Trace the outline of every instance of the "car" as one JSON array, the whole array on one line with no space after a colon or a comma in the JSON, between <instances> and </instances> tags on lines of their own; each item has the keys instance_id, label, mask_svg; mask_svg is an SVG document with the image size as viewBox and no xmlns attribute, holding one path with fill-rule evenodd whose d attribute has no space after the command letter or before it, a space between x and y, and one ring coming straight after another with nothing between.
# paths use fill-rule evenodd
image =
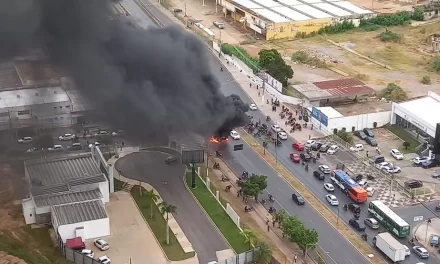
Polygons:
<instances>
[{"instance_id":1,"label":"car","mask_svg":"<svg viewBox=\"0 0 440 264\"><path fill-rule=\"evenodd\" d=\"M96 134L95 132L95 136L107 136L111 134L107 131L105 130L102 130L98 131Z\"/></svg>"},{"instance_id":2,"label":"car","mask_svg":"<svg viewBox=\"0 0 440 264\"><path fill-rule=\"evenodd\" d=\"M306 148L310 148L315 142L316 144L316 140L307 140L304 145Z\"/></svg>"},{"instance_id":3,"label":"car","mask_svg":"<svg viewBox=\"0 0 440 264\"><path fill-rule=\"evenodd\" d=\"M440 178L440 170L438 170L432 173L432 178Z\"/></svg>"},{"instance_id":4,"label":"car","mask_svg":"<svg viewBox=\"0 0 440 264\"><path fill-rule=\"evenodd\" d=\"M379 156L375 156L370 159L370 163L375 164L377 164L385 162L385 157L382 155L377 155Z\"/></svg>"},{"instance_id":5,"label":"car","mask_svg":"<svg viewBox=\"0 0 440 264\"><path fill-rule=\"evenodd\" d=\"M33 137L23 137L23 138L18 140L18 143L26 144L27 143L31 143L33 141L32 138Z\"/></svg>"},{"instance_id":6,"label":"car","mask_svg":"<svg viewBox=\"0 0 440 264\"><path fill-rule=\"evenodd\" d=\"M405 245L403 245L403 246L405 250L405 257L408 256L412 255L411 254L411 252L409 248Z\"/></svg>"},{"instance_id":7,"label":"car","mask_svg":"<svg viewBox=\"0 0 440 264\"><path fill-rule=\"evenodd\" d=\"M361 174L356 174L358 175L353 175L352 178L354 181L358 182L362 180L363 179L363 175Z\"/></svg>"},{"instance_id":8,"label":"car","mask_svg":"<svg viewBox=\"0 0 440 264\"><path fill-rule=\"evenodd\" d=\"M59 140L62 141L70 141L74 139L75 139L75 135L73 134L65 134L63 135L58 137Z\"/></svg>"},{"instance_id":9,"label":"car","mask_svg":"<svg viewBox=\"0 0 440 264\"><path fill-rule=\"evenodd\" d=\"M350 148L351 151L356 152L363 151L364 149L364 148L363 144L357 144L351 147Z\"/></svg>"},{"instance_id":10,"label":"car","mask_svg":"<svg viewBox=\"0 0 440 264\"><path fill-rule=\"evenodd\" d=\"M318 151L324 143L323 142L319 142L319 141L311 145L311 150L316 151Z\"/></svg>"},{"instance_id":11,"label":"car","mask_svg":"<svg viewBox=\"0 0 440 264\"><path fill-rule=\"evenodd\" d=\"M426 169L429 168L436 167L440 165L440 162L436 159L432 159L428 160L422 163L422 168Z\"/></svg>"},{"instance_id":12,"label":"car","mask_svg":"<svg viewBox=\"0 0 440 264\"><path fill-rule=\"evenodd\" d=\"M292 147L298 151L303 151L304 149L304 145L299 142L296 142L292 144Z\"/></svg>"},{"instance_id":13,"label":"car","mask_svg":"<svg viewBox=\"0 0 440 264\"><path fill-rule=\"evenodd\" d=\"M215 26L220 29L224 29L225 25L223 22L218 21L214 21L213 24Z\"/></svg>"},{"instance_id":14,"label":"car","mask_svg":"<svg viewBox=\"0 0 440 264\"><path fill-rule=\"evenodd\" d=\"M326 153L330 147L331 146L327 144L323 144L319 150L319 152L324 153Z\"/></svg>"},{"instance_id":15,"label":"car","mask_svg":"<svg viewBox=\"0 0 440 264\"><path fill-rule=\"evenodd\" d=\"M401 168L397 166L392 166L394 167L388 166L390 167L386 167L382 169L384 172L389 173L397 173L401 172Z\"/></svg>"},{"instance_id":16,"label":"car","mask_svg":"<svg viewBox=\"0 0 440 264\"><path fill-rule=\"evenodd\" d=\"M278 134L278 138L282 140L287 140L288 137L286 132L282 131L279 131Z\"/></svg>"},{"instance_id":17,"label":"car","mask_svg":"<svg viewBox=\"0 0 440 264\"><path fill-rule=\"evenodd\" d=\"M94 239L94 244L96 247L102 251L108 250L109 249L109 245L105 240L101 239L96 239L95 241Z\"/></svg>"},{"instance_id":18,"label":"car","mask_svg":"<svg viewBox=\"0 0 440 264\"><path fill-rule=\"evenodd\" d=\"M331 155L334 154L339 151L340 148L336 145L333 145L328 149L327 154Z\"/></svg>"},{"instance_id":19,"label":"car","mask_svg":"<svg viewBox=\"0 0 440 264\"><path fill-rule=\"evenodd\" d=\"M335 189L333 185L334 184L328 183L324 183L324 188L329 192L333 192Z\"/></svg>"},{"instance_id":20,"label":"car","mask_svg":"<svg viewBox=\"0 0 440 264\"><path fill-rule=\"evenodd\" d=\"M440 239L439 236L435 235L432 235L430 239L430 245L435 247L439 247L439 242L440 244L439 239Z\"/></svg>"},{"instance_id":21,"label":"car","mask_svg":"<svg viewBox=\"0 0 440 264\"><path fill-rule=\"evenodd\" d=\"M297 193L293 193L292 196L292 200L299 205L303 205L305 204L305 200L301 195Z\"/></svg>"},{"instance_id":22,"label":"car","mask_svg":"<svg viewBox=\"0 0 440 264\"><path fill-rule=\"evenodd\" d=\"M165 159L165 163L169 165L169 164L173 164L178 162L178 159L174 156L170 156Z\"/></svg>"},{"instance_id":23,"label":"car","mask_svg":"<svg viewBox=\"0 0 440 264\"><path fill-rule=\"evenodd\" d=\"M98 258L98 262L105 264L110 264L111 262L110 258L107 256L102 256Z\"/></svg>"},{"instance_id":24,"label":"car","mask_svg":"<svg viewBox=\"0 0 440 264\"><path fill-rule=\"evenodd\" d=\"M176 8L172 11L174 11L174 13L182 13L183 12L182 9Z\"/></svg>"},{"instance_id":25,"label":"car","mask_svg":"<svg viewBox=\"0 0 440 264\"><path fill-rule=\"evenodd\" d=\"M253 111L257 110L258 108L256 104L253 103L249 105L249 109Z\"/></svg>"},{"instance_id":26,"label":"car","mask_svg":"<svg viewBox=\"0 0 440 264\"><path fill-rule=\"evenodd\" d=\"M412 249L414 253L420 257L420 258L425 259L429 258L429 253L424 247L418 246L414 246Z\"/></svg>"},{"instance_id":27,"label":"car","mask_svg":"<svg viewBox=\"0 0 440 264\"><path fill-rule=\"evenodd\" d=\"M358 231L365 231L366 229L365 225L364 225L358 220L354 218L353 218L349 220L349 224L353 227Z\"/></svg>"},{"instance_id":28,"label":"car","mask_svg":"<svg viewBox=\"0 0 440 264\"><path fill-rule=\"evenodd\" d=\"M48 150L56 151L60 151L64 149L65 148L61 145L54 145L53 148L52 148Z\"/></svg>"},{"instance_id":29,"label":"car","mask_svg":"<svg viewBox=\"0 0 440 264\"><path fill-rule=\"evenodd\" d=\"M95 142L88 145L90 146L87 147L92 148L93 146L97 147L101 145L99 142Z\"/></svg>"},{"instance_id":30,"label":"car","mask_svg":"<svg viewBox=\"0 0 440 264\"><path fill-rule=\"evenodd\" d=\"M119 131L112 132L112 136L116 136L114 137L121 136L125 136L125 131L123 130L117 130Z\"/></svg>"},{"instance_id":31,"label":"car","mask_svg":"<svg viewBox=\"0 0 440 264\"><path fill-rule=\"evenodd\" d=\"M377 220L373 218L367 218L363 220L365 225L370 227L372 229L378 229L380 226Z\"/></svg>"},{"instance_id":32,"label":"car","mask_svg":"<svg viewBox=\"0 0 440 264\"><path fill-rule=\"evenodd\" d=\"M325 180L325 175L318 171L314 171L313 173L314 177L315 177L319 180Z\"/></svg>"},{"instance_id":33,"label":"car","mask_svg":"<svg viewBox=\"0 0 440 264\"><path fill-rule=\"evenodd\" d=\"M373 147L378 145L376 141L373 137L367 137L365 141L371 146L373 146Z\"/></svg>"},{"instance_id":34,"label":"car","mask_svg":"<svg viewBox=\"0 0 440 264\"><path fill-rule=\"evenodd\" d=\"M356 131L355 130L354 135L362 140L364 140L368 137L367 136L363 131Z\"/></svg>"},{"instance_id":35,"label":"car","mask_svg":"<svg viewBox=\"0 0 440 264\"><path fill-rule=\"evenodd\" d=\"M70 148L70 149L75 150L81 150L82 148L82 147L81 143L73 143Z\"/></svg>"},{"instance_id":36,"label":"car","mask_svg":"<svg viewBox=\"0 0 440 264\"><path fill-rule=\"evenodd\" d=\"M299 163L301 160L300 155L296 153L291 153L290 156L291 161L296 162L294 163Z\"/></svg>"},{"instance_id":37,"label":"car","mask_svg":"<svg viewBox=\"0 0 440 264\"><path fill-rule=\"evenodd\" d=\"M305 153L301 153L300 156L301 160L307 162L311 160L311 156L309 154Z\"/></svg>"},{"instance_id":38,"label":"car","mask_svg":"<svg viewBox=\"0 0 440 264\"><path fill-rule=\"evenodd\" d=\"M231 138L235 140L239 140L241 138L239 134L234 130L233 129L230 133Z\"/></svg>"},{"instance_id":39,"label":"car","mask_svg":"<svg viewBox=\"0 0 440 264\"><path fill-rule=\"evenodd\" d=\"M362 179L362 180L358 182L358 183L361 187L365 189L366 188L368 187L368 181L366 179Z\"/></svg>"},{"instance_id":40,"label":"car","mask_svg":"<svg viewBox=\"0 0 440 264\"><path fill-rule=\"evenodd\" d=\"M413 159L413 163L417 165L422 165L423 162L430 160L431 159L427 156L420 156L422 157L417 157Z\"/></svg>"},{"instance_id":41,"label":"car","mask_svg":"<svg viewBox=\"0 0 440 264\"><path fill-rule=\"evenodd\" d=\"M378 169L382 169L391 167L395 166L392 163L388 162L384 161L386 162L382 162L375 165L376 168Z\"/></svg>"},{"instance_id":42,"label":"car","mask_svg":"<svg viewBox=\"0 0 440 264\"><path fill-rule=\"evenodd\" d=\"M94 256L94 252L92 250L88 249L81 249L83 250L79 251L80 253L87 256L88 257L93 258Z\"/></svg>"},{"instance_id":43,"label":"car","mask_svg":"<svg viewBox=\"0 0 440 264\"><path fill-rule=\"evenodd\" d=\"M330 174L331 172L330 167L326 165L319 165L319 167L318 167L320 171L321 171L325 174Z\"/></svg>"},{"instance_id":44,"label":"car","mask_svg":"<svg viewBox=\"0 0 440 264\"><path fill-rule=\"evenodd\" d=\"M326 200L333 206L338 206L339 204L339 202L337 198L335 198L337 197L331 194L327 194L326 196Z\"/></svg>"},{"instance_id":45,"label":"car","mask_svg":"<svg viewBox=\"0 0 440 264\"><path fill-rule=\"evenodd\" d=\"M390 152L393 157L398 160L403 160L404 157L402 153L397 149L391 149L391 151Z\"/></svg>"},{"instance_id":46,"label":"car","mask_svg":"<svg viewBox=\"0 0 440 264\"><path fill-rule=\"evenodd\" d=\"M375 191L376 190L372 187L367 187L365 190L367 191L367 195L368 197L372 197L374 195Z\"/></svg>"},{"instance_id":47,"label":"car","mask_svg":"<svg viewBox=\"0 0 440 264\"><path fill-rule=\"evenodd\" d=\"M363 131L367 136L368 137L374 138L375 136L373 130L369 128L364 128Z\"/></svg>"},{"instance_id":48,"label":"car","mask_svg":"<svg viewBox=\"0 0 440 264\"><path fill-rule=\"evenodd\" d=\"M419 180L416 180L412 179L414 180L409 180L404 182L404 186L407 188L419 188L423 186L423 182Z\"/></svg>"},{"instance_id":49,"label":"car","mask_svg":"<svg viewBox=\"0 0 440 264\"><path fill-rule=\"evenodd\" d=\"M271 124L271 128L274 132L278 132L282 131L281 127L279 125L275 124L273 124L272 126Z\"/></svg>"},{"instance_id":50,"label":"car","mask_svg":"<svg viewBox=\"0 0 440 264\"><path fill-rule=\"evenodd\" d=\"M350 203L347 205L347 209L352 212L355 213L360 213L361 211L361 210L360 206L354 203Z\"/></svg>"}]
</instances>

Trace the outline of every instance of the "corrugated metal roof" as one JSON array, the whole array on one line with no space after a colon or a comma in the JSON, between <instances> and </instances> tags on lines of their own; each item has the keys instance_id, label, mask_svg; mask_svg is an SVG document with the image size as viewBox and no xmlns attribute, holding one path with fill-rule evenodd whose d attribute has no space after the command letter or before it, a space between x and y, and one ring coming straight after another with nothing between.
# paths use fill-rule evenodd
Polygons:
<instances>
[{"instance_id":1,"label":"corrugated metal roof","mask_svg":"<svg viewBox=\"0 0 440 264\"><path fill-rule=\"evenodd\" d=\"M75 186L91 184L95 183L104 182L106 181L106 177L101 173L101 174L91 177L85 177L72 179L68 181L68 185L71 186Z\"/></svg>"},{"instance_id":2,"label":"corrugated metal roof","mask_svg":"<svg viewBox=\"0 0 440 264\"><path fill-rule=\"evenodd\" d=\"M362 95L373 94L376 92L372 88L366 85L362 82L354 78L348 78L346 79L331 80L327 81L316 82L312 83L319 88L327 91L331 94L335 96L345 96Z\"/></svg>"},{"instance_id":3,"label":"corrugated metal roof","mask_svg":"<svg viewBox=\"0 0 440 264\"><path fill-rule=\"evenodd\" d=\"M93 201L83 202L54 206L52 208L52 217L56 218L59 225L65 225L101 219L108 218L103 204L101 200L95 200Z\"/></svg>"},{"instance_id":4,"label":"corrugated metal roof","mask_svg":"<svg viewBox=\"0 0 440 264\"><path fill-rule=\"evenodd\" d=\"M69 185L68 187L67 183L64 183L55 185L47 186L32 186L31 189L31 193L33 196L50 194L57 193L66 192L70 190Z\"/></svg>"},{"instance_id":5,"label":"corrugated metal roof","mask_svg":"<svg viewBox=\"0 0 440 264\"><path fill-rule=\"evenodd\" d=\"M0 91L0 108L9 108L23 106L28 106L33 105L54 103L63 102L69 102L70 104L70 99L65 91L60 87L49 87L45 88L25 89L6 91Z\"/></svg>"},{"instance_id":6,"label":"corrugated metal roof","mask_svg":"<svg viewBox=\"0 0 440 264\"><path fill-rule=\"evenodd\" d=\"M92 178L102 174L99 167L95 162L90 154L86 154L80 156L59 158L50 160L35 160L27 161L25 165L29 175L32 186L41 187L66 183L74 179L76 180L80 178ZM75 185L75 180L71 182Z\"/></svg>"},{"instance_id":7,"label":"corrugated metal roof","mask_svg":"<svg viewBox=\"0 0 440 264\"><path fill-rule=\"evenodd\" d=\"M80 202L101 199L102 195L99 189L94 189L92 190L76 192L71 192L54 194L46 195L34 196L34 201L37 207L52 206L60 205L64 204Z\"/></svg>"}]
</instances>

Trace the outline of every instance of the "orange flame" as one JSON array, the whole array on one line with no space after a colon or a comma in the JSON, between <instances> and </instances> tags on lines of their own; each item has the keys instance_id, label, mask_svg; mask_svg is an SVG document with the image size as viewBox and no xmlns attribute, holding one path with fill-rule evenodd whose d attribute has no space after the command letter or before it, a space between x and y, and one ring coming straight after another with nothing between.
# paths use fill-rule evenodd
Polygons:
<instances>
[{"instance_id":1,"label":"orange flame","mask_svg":"<svg viewBox=\"0 0 440 264\"><path fill-rule=\"evenodd\" d=\"M219 143L223 142L228 141L228 138L227 137L223 137L219 138L219 137L212 136L209 141L213 143Z\"/></svg>"}]
</instances>

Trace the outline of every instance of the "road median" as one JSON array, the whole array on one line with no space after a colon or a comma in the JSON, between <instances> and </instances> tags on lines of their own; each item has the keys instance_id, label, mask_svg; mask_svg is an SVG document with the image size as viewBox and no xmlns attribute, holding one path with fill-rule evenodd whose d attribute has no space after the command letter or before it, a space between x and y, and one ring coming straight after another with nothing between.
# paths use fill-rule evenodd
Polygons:
<instances>
[{"instance_id":1,"label":"road median","mask_svg":"<svg viewBox=\"0 0 440 264\"><path fill-rule=\"evenodd\" d=\"M386 262L376 254L372 257L367 256L376 252L366 243L348 226L342 221L337 222L337 216L322 203L309 189L281 164L276 162L275 158L267 151L250 135L243 129L239 129L242 139L250 146L273 168L297 191L307 200L309 204L313 206L329 223L345 237L369 262L376 264L386 264Z\"/></svg>"}]
</instances>

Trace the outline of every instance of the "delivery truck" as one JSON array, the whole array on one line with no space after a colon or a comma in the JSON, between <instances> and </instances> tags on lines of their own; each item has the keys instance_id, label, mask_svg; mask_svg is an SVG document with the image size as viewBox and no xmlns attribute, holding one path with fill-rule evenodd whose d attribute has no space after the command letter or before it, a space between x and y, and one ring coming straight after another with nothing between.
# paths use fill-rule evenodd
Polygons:
<instances>
[{"instance_id":1,"label":"delivery truck","mask_svg":"<svg viewBox=\"0 0 440 264\"><path fill-rule=\"evenodd\" d=\"M385 254L388 258L392 260L393 263L397 263L401 261L404 261L406 256L406 248L389 233L388 232L384 232L377 235L373 238L373 245Z\"/></svg>"}]
</instances>

